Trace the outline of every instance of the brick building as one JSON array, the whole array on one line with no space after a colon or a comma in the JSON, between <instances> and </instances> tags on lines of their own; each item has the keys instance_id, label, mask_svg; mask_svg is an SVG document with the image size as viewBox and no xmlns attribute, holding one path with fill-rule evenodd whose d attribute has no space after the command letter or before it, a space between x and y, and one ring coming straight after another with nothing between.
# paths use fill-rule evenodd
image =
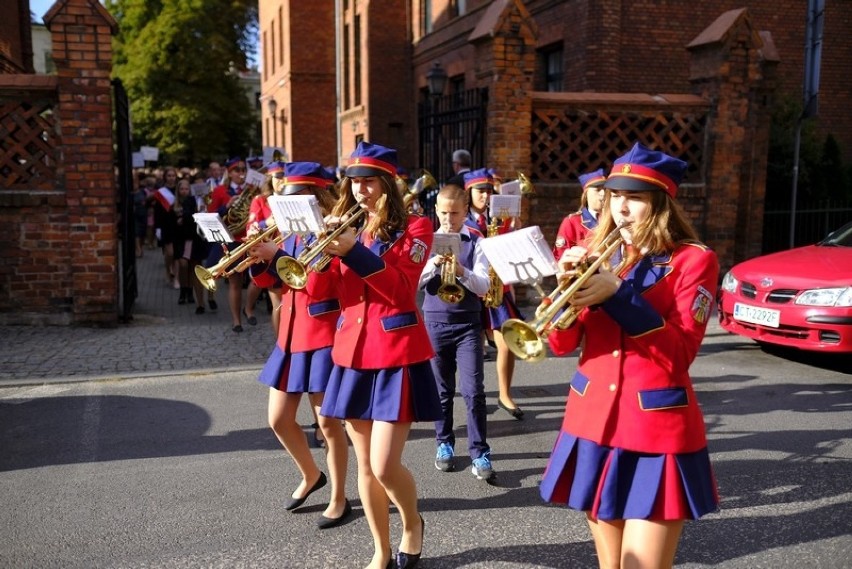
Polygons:
<instances>
[{"instance_id":1,"label":"brick building","mask_svg":"<svg viewBox=\"0 0 852 569\"><path fill-rule=\"evenodd\" d=\"M773 102L782 97L801 99L807 3L800 0L722 0L710 3L597 0L321 0L304 9L300 1L259 0L264 66L269 66L266 54L277 49L276 63L263 78L262 92L268 97L278 89L298 89L299 56L308 57L314 73L325 67L330 55L278 42L309 33L314 50L336 46L336 121L319 108L319 92L302 107L285 97L276 108L295 159L304 131L291 124L300 114L311 117L311 146L305 144L302 158L326 156L331 147L341 163L359 140L366 139L396 147L405 166L427 168L443 180L454 146L476 145L451 136L454 126L444 122L458 99L472 91L484 93L484 137L473 156L511 177L516 169L531 173L539 193L528 205L528 218L552 237L560 216L576 206L578 172L604 165L629 146L629 140L606 140L603 131L623 130L624 136L647 141L694 162L685 198L705 238L720 251L724 266L759 253L769 117ZM839 0L826 0L818 129L839 139L846 161L852 161L852 117L844 110L852 92L852 45L844 32L852 27L852 4ZM572 136L541 152L536 146L555 133L542 134L542 123L560 117L562 129L573 129ZM673 134L665 141L660 132L686 114L695 144L679 143ZM427 76L436 64L447 73L446 87L440 97L429 98ZM581 125L579 117L595 116L598 123ZM641 116L645 126L629 125L632 116ZM571 147L578 138L594 149ZM269 140L269 125L265 123L265 140Z\"/></svg>"}]
</instances>

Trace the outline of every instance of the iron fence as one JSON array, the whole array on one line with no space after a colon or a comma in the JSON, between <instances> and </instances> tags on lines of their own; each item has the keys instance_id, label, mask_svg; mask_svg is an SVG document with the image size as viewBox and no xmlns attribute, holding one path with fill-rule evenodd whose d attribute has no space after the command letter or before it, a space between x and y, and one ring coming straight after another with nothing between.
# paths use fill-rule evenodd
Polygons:
<instances>
[{"instance_id":1,"label":"iron fence","mask_svg":"<svg viewBox=\"0 0 852 569\"><path fill-rule=\"evenodd\" d=\"M852 201L821 201L796 210L794 243L795 247L816 243L846 223L852 221ZM790 231L791 209L767 209L764 214L763 237L763 254L784 250L790 248Z\"/></svg>"}]
</instances>

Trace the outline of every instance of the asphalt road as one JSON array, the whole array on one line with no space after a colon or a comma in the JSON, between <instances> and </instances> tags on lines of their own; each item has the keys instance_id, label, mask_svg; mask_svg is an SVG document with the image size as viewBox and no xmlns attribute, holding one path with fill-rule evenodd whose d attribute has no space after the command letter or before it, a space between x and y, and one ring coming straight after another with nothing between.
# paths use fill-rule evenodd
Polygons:
<instances>
[{"instance_id":1,"label":"asphalt road","mask_svg":"<svg viewBox=\"0 0 852 569\"><path fill-rule=\"evenodd\" d=\"M35 377L0 383L0 567L123 568L257 567L296 568L364 567L373 548L356 490L354 456L350 456L348 488L356 516L341 527L320 532L315 525L329 491L318 492L293 514L282 506L298 482L296 470L265 424L266 389L255 381L259 364L242 369L189 368L178 372L140 373L41 382ZM847 360L822 360L767 352L712 325L691 373L706 417L711 452L722 497L722 511L687 524L676 558L677 567L782 568L852 568L852 367ZM435 470L433 432L429 424L415 425L404 458L415 475L426 525L423 568L596 568L593 545L581 514L541 503L536 489L562 416L567 381L577 361L571 357L518 365L515 384L527 419L519 422L497 408L493 363L485 363L490 414L488 429L498 481L491 486L472 478L468 468L446 474ZM457 400L456 417L461 448L464 444L462 401ZM399 540L399 517L392 515L393 544ZM301 423L311 423L303 406ZM313 451L323 466L322 450Z\"/></svg>"}]
</instances>

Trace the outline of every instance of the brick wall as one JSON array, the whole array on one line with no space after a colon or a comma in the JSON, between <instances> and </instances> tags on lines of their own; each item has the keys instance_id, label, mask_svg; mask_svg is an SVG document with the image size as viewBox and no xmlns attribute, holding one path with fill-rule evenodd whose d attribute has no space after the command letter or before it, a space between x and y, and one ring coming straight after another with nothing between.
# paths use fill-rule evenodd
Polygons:
<instances>
[{"instance_id":1,"label":"brick wall","mask_svg":"<svg viewBox=\"0 0 852 569\"><path fill-rule=\"evenodd\" d=\"M32 132L48 128L55 120L58 149L55 156L32 144L26 146L30 154L25 158L35 163L25 171L32 178L18 177L12 186L0 187L0 222L10 229L11 246L3 253L3 297L0 301L0 322L7 324L70 324L114 326L118 323L118 284L117 187L114 165L112 128L111 59L111 37L116 29L116 23L100 3L85 0L68 0L54 4L43 19L51 34L57 76L17 75L3 82L27 85L32 89L50 84L51 91L42 95L53 100L50 117L41 122L33 116L27 127ZM20 107L9 107L9 112L22 117L35 101L19 94ZM7 98L15 97L16 92L7 89L0 93Z\"/></svg>"}]
</instances>

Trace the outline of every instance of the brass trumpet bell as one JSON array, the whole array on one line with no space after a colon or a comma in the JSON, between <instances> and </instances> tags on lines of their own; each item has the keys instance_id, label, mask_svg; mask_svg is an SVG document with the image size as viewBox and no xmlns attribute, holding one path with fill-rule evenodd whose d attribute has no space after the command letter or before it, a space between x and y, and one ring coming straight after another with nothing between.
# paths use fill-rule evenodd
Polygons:
<instances>
[{"instance_id":1,"label":"brass trumpet bell","mask_svg":"<svg viewBox=\"0 0 852 569\"><path fill-rule=\"evenodd\" d=\"M521 194L527 196L535 193L535 187L526 175L522 172L518 172L518 178Z\"/></svg>"},{"instance_id":2,"label":"brass trumpet bell","mask_svg":"<svg viewBox=\"0 0 852 569\"><path fill-rule=\"evenodd\" d=\"M279 276L286 285L293 289L299 290L304 289L307 284L309 270L319 271L324 269L330 262L333 257L329 254L324 254L323 250L347 229L361 219L366 210L361 207L360 203L356 203L343 215L348 217L333 231L323 236L308 247L296 258L284 256L276 262L276 270Z\"/></svg>"},{"instance_id":3,"label":"brass trumpet bell","mask_svg":"<svg viewBox=\"0 0 852 569\"><path fill-rule=\"evenodd\" d=\"M542 338L531 325L519 319L512 318L506 321L501 328L501 332L506 343L509 348L519 359L530 362L538 362L544 359L546 354L544 342Z\"/></svg>"},{"instance_id":4,"label":"brass trumpet bell","mask_svg":"<svg viewBox=\"0 0 852 569\"><path fill-rule=\"evenodd\" d=\"M223 277L227 277L237 272L241 272L255 263L246 258L247 252L256 245L268 239L278 230L276 224L272 223L266 230L242 243L232 251L226 252L220 261L208 269L198 264L193 271L201 284L208 290L212 292L217 289L216 280ZM287 235L279 235L276 239L277 244L283 241Z\"/></svg>"}]
</instances>

